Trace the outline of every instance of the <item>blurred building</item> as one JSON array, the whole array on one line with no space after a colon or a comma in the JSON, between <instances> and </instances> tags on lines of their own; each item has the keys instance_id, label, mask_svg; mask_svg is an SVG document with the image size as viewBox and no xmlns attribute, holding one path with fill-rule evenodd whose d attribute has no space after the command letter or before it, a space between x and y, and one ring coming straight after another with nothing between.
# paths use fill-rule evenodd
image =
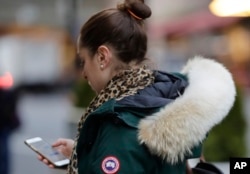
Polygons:
<instances>
[{"instance_id":1,"label":"blurred building","mask_svg":"<svg viewBox=\"0 0 250 174\"><path fill-rule=\"evenodd\" d=\"M27 84L53 84L63 79L66 81L71 78L72 64L74 57L68 48L74 46L76 38L82 24L95 12L108 7L115 7L121 0L105 0L101 1L83 0L54 0L50 1L28 0L21 0L17 1L11 0L0 0L0 31L4 31L5 34L0 35L0 53L2 57L0 61L0 71L11 71L16 84L22 83ZM161 28L162 24L170 23L193 11L206 8L211 0L192 0L192 3L188 3L184 0L177 0L173 2L163 0L149 1L147 2L152 9L152 17L146 22L151 30L151 26ZM156 32L149 30L149 35L153 43L150 48L155 49L162 47L162 44L154 46L154 37L155 33L158 35L163 33L158 31ZM171 62L176 65L180 64L181 60ZM161 53L160 49L155 55Z\"/></svg>"},{"instance_id":2,"label":"blurred building","mask_svg":"<svg viewBox=\"0 0 250 174\"><path fill-rule=\"evenodd\" d=\"M0 27L6 31L4 34L0 35L0 73L2 74L7 72L10 73L13 78L14 83L14 87L20 87L20 86L29 88L50 87L63 85L72 72L73 63L74 59L74 53L73 44L70 40L69 34L62 30L57 29L57 30L45 27L29 26L8 25L6 26L0 26Z\"/></svg>"}]
</instances>

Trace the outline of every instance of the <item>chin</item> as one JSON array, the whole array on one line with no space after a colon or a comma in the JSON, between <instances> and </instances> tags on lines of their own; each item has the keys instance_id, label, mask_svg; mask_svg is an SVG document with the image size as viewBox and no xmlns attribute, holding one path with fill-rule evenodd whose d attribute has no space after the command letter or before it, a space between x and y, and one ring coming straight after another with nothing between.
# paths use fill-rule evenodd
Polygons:
<instances>
[{"instance_id":1,"label":"chin","mask_svg":"<svg viewBox=\"0 0 250 174\"><path fill-rule=\"evenodd\" d=\"M88 83L92 90L97 94L99 93L98 90L95 89L90 82L89 80Z\"/></svg>"}]
</instances>

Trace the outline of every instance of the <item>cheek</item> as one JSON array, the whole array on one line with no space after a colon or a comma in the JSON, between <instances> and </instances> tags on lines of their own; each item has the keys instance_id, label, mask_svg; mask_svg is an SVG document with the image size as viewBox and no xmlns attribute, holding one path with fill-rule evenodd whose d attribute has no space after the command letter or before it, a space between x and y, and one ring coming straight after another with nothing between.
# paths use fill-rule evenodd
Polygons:
<instances>
[{"instance_id":1,"label":"cheek","mask_svg":"<svg viewBox=\"0 0 250 174\"><path fill-rule=\"evenodd\" d=\"M86 64L84 65L83 74L87 77L85 78L90 79L91 76L93 72L94 71L90 69L92 68L88 65L90 64Z\"/></svg>"}]
</instances>

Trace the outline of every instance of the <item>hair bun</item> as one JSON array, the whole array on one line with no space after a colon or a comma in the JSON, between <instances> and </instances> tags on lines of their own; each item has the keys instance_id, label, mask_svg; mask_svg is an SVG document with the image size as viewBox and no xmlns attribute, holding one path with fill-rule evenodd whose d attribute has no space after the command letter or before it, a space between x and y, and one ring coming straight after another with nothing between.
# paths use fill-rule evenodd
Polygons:
<instances>
[{"instance_id":1,"label":"hair bun","mask_svg":"<svg viewBox=\"0 0 250 174\"><path fill-rule=\"evenodd\" d=\"M119 6L118 7L118 8L123 10L127 10L130 14L131 15L137 19L145 19L150 17L151 15L151 11L150 7L145 4L144 1L145 0L125 0L124 3Z\"/></svg>"}]
</instances>

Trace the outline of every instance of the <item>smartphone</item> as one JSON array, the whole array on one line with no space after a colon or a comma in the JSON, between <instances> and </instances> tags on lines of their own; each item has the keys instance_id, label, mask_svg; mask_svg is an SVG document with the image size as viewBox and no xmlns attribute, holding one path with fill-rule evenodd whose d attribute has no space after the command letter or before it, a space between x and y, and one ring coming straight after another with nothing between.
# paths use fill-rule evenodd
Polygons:
<instances>
[{"instance_id":1,"label":"smartphone","mask_svg":"<svg viewBox=\"0 0 250 174\"><path fill-rule=\"evenodd\" d=\"M34 151L45 158L56 167L65 167L68 163L69 165L69 159L67 158L61 153L54 148L47 142L40 137L33 137L35 138L31 138L24 141L24 143Z\"/></svg>"}]
</instances>

